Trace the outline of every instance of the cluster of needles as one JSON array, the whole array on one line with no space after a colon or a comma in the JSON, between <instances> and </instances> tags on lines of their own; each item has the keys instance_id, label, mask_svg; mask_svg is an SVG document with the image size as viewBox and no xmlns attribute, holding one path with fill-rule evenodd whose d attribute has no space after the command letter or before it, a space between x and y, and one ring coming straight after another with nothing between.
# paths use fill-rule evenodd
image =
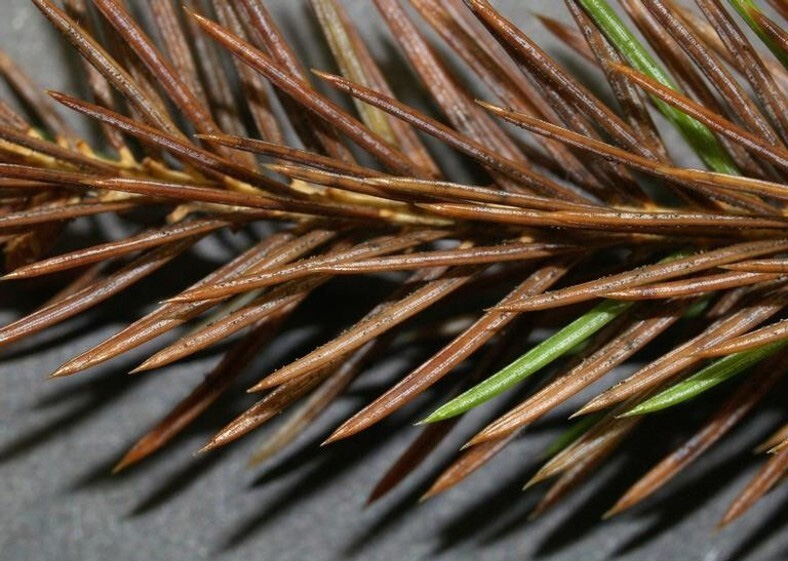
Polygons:
<instances>
[{"instance_id":1,"label":"cluster of needles","mask_svg":"<svg viewBox=\"0 0 788 561\"><path fill-rule=\"evenodd\" d=\"M309 0L337 73L306 69L261 0L151 0L143 5L120 0L30 0L81 56L90 102L58 91L42 92L11 59L0 52L0 74L16 95L0 102L0 234L7 290L46 275L63 286L38 309L0 328L0 344L7 345L87 312L149 276L174 270L200 240L226 232L244 232L254 239L245 250L200 280L183 271L184 288L112 336L64 363L52 377L75 375L168 334L178 334L132 372L151 371L229 341L228 349L200 384L136 442L115 467L123 470L162 448L237 386L240 377L329 283L342 284L350 274L385 280L395 286L375 307L357 310L360 319L307 354L257 379L250 390L261 398L213 435L203 451L225 446L286 412L252 459L259 463L288 446L358 379L405 344L430 349L427 359L400 373L392 385L335 430L326 442L349 438L403 409L413 422L426 402L432 409L412 442L371 492L370 502L382 497L424 462L453 429L460 415L506 393L513 401L489 403L481 426L423 494L429 498L456 485L488 462L529 427L596 384L604 389L572 414L581 417L549 448L547 460L525 486L553 479L533 515L553 506L618 451L648 418L684 442L633 483L605 516L628 509L658 491L727 433L783 392L788 362L788 110L788 32L748 0L697 0L691 9L673 0L620 0L616 11L603 0L564 0L574 25L539 16L542 24L595 71L604 94L592 91L486 0L373 0L411 82L406 97L422 96L430 111L396 99L401 86L381 67L339 0ZM763 437L762 466L722 517L721 526L742 515L788 473L788 424ZM66 252L56 251L70 224L108 213L122 217L145 210L163 219L133 235ZM101 143L84 141L62 120L58 105L98 123ZM697 427L676 427L668 408L693 407L699 394L708 412ZM785 0L770 0L777 18L788 18ZM683 139L676 147L662 141L670 127ZM625 363L637 366L621 380L615 370ZM698 165L681 165L689 152Z\"/></svg>"}]
</instances>

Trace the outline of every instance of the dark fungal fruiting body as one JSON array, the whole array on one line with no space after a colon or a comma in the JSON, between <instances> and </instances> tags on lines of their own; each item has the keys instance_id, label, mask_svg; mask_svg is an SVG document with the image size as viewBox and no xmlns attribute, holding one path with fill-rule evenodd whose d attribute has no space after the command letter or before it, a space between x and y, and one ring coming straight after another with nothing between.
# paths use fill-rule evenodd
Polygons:
<instances>
[{"instance_id":1,"label":"dark fungal fruiting body","mask_svg":"<svg viewBox=\"0 0 788 561\"><path fill-rule=\"evenodd\" d=\"M720 1L699 0L700 14L663 0L623 0L623 8L659 57L657 61L603 0L566 0L577 28L546 18L547 27L600 71L617 103L609 107L485 0L413 0L411 12L398 0L374 0L424 93L439 110L432 116L399 101L339 0L310 0L342 76L305 68L281 35L263 0L151 2L151 30L142 29L121 0L32 0L83 57L93 103L54 91L44 96L9 58L0 54L0 72L29 113L18 112L12 100L0 102L0 233L8 290L33 277L63 274L70 283L36 311L0 328L0 345L18 341L99 305L175 261L206 235L269 224L267 236L204 278L196 280L112 337L63 364L52 376L71 376L193 322L196 327L149 357L134 373L162 367L242 333L208 376L132 447L115 468L125 469L160 449L229 391L240 374L321 288L349 276L386 274L400 284L333 339L255 382L250 391L266 393L208 441L205 451L229 444L285 410L289 415L253 459L261 462L289 444L358 378L398 344L415 340L416 321L438 311L439 348L329 435L328 442L350 437L400 410L448 375L458 379L450 394L432 397L439 406L422 431L375 487L370 502L390 491L454 433L452 418L538 376L543 384L486 423L426 491L425 498L447 490L489 461L519 433L591 384L606 379L608 387L577 413L597 413L570 431L529 484L558 477L534 512L544 512L616 452L649 413L677 405L741 373L740 382L716 390L719 401L700 430L632 485L607 515L629 508L658 490L783 385L787 357L788 131L786 104L785 34L778 24L744 1L732 2L768 48L752 43ZM167 209L167 222L121 239L50 256L56 234L68 235L68 222L105 213L123 214L141 208ZM763 440L770 457L721 520L723 525L738 517L782 480L788 467L785 427ZM420 24L430 25L487 89L488 101L475 99L422 33ZM423 134L443 143L481 170L482 185L462 184L428 147ZM679 166L652 116L661 111L705 164L704 170ZM612 370L672 332L684 338L615 385ZM99 122L105 145L92 147L66 125L56 109L59 104ZM542 324L556 333L525 349L524 332ZM352 107L339 104L316 86L330 86L353 99Z\"/></svg>"}]
</instances>

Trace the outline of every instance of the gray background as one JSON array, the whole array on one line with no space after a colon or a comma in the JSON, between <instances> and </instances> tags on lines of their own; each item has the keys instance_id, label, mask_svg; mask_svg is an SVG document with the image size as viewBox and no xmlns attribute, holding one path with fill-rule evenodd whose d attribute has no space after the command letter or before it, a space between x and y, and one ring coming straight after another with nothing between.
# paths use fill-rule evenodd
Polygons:
<instances>
[{"instance_id":1,"label":"gray background","mask_svg":"<svg viewBox=\"0 0 788 561\"><path fill-rule=\"evenodd\" d=\"M135 317L135 309L182 286L182 278L171 267L154 282L141 283L120 302L113 300L103 312L74 320L25 343L5 349L0 369L0 559L45 561L254 559L303 561L349 558L376 560L445 559L502 559L764 560L787 558L785 486L768 496L752 513L730 528L715 534L713 525L759 464L745 451L779 421L778 404L748 422L643 508L601 524L597 518L633 479L675 443L660 440L660 424L654 423L627 447L632 452L603 469L596 479L537 522L524 521L539 493L521 494L518 489L538 463L538 455L561 425L555 416L509 447L497 460L456 489L423 505L414 502L438 464L433 463L380 503L364 510L364 500L372 485L415 434L404 417L395 420L402 428L393 434L386 425L360 437L319 451L315 444L345 416L378 393L397 364L385 364L354 387L311 432L279 459L249 470L245 463L262 435L252 435L218 453L197 458L191 455L215 429L252 401L237 388L238 399L217 408L165 451L125 474L109 477L109 468L135 439L193 387L217 357L210 355L138 377L124 376L150 348L70 379L44 383L44 377L66 359L97 342ZM0 45L46 87L81 92L60 40L27 0L1 0ZM308 19L306 1L270 0L270 4L289 36L317 67L328 68ZM495 3L557 56L570 58L567 50L546 35L529 10L567 17L560 2L519 2L510 0ZM375 53L388 61L392 81L408 82L375 13L365 0L346 2L367 37L376 38ZM272 346L251 370L253 379L322 335L306 325ZM34 286L23 294L3 293L4 322L33 306L35 293L52 289ZM220 247L204 244L197 255L179 263L191 271L215 266ZM445 462L463 436L459 433L440 449ZM91 230L75 226L75 236L92 236ZM463 421L459 432L468 434L475 424ZM573 63L573 68L595 77L586 67ZM700 420L689 413L687 421L694 427ZM105 228L126 227L104 221Z\"/></svg>"}]
</instances>

